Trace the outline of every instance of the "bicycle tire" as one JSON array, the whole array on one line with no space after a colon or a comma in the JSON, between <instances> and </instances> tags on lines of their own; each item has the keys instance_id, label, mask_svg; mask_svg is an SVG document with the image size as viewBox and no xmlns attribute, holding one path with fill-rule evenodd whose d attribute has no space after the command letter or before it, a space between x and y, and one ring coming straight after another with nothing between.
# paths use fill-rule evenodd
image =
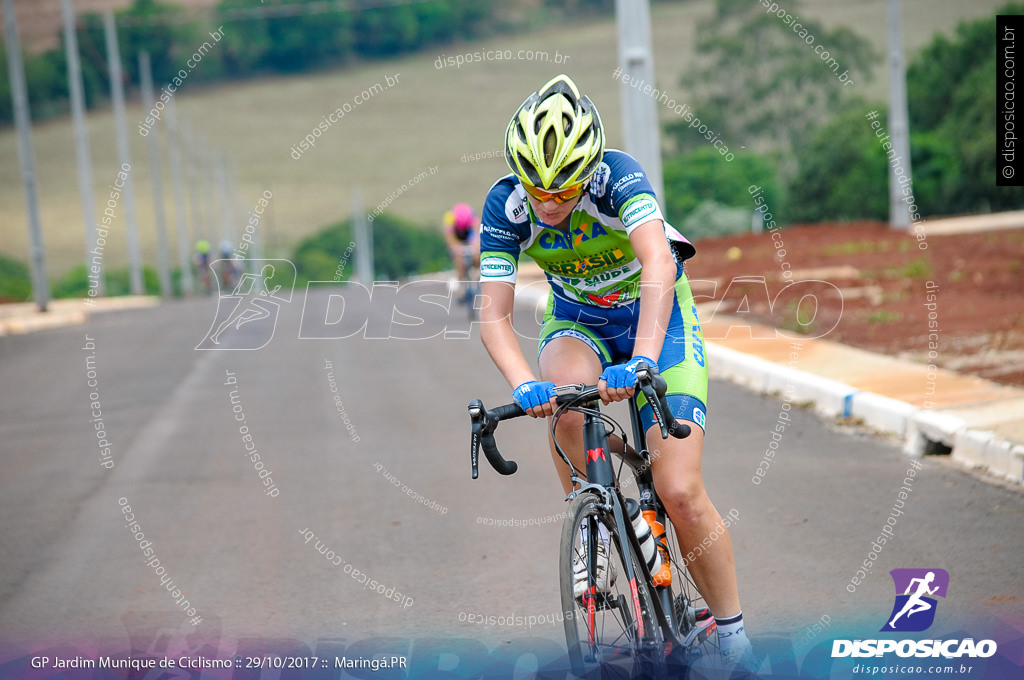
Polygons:
<instances>
[{"instance_id":1,"label":"bicycle tire","mask_svg":"<svg viewBox=\"0 0 1024 680\"><path fill-rule=\"evenodd\" d=\"M595 493L584 493L573 499L563 526L560 559L560 583L562 610L569 660L572 671L577 677L623 678L664 676L666 663L662 631L656 620L652 591L642 576L638 560L627 537L618 535L612 516L601 509L602 500ZM574 560L585 557L581 545L581 524L595 526L600 523L606 527L610 539L607 549L608 568L614 569L608 594L577 599L574 592ZM627 559L632 561L633 571L637 576L635 593L625 577ZM595 581L591 576L588 585L593 585Z\"/></svg>"}]
</instances>

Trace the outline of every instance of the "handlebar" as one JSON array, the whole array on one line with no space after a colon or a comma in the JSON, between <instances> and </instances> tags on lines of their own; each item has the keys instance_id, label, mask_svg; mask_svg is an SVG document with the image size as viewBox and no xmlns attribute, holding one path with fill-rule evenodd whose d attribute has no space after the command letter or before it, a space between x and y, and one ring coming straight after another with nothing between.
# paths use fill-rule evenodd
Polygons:
<instances>
[{"instance_id":1,"label":"handlebar","mask_svg":"<svg viewBox=\"0 0 1024 680\"><path fill-rule=\"evenodd\" d=\"M690 435L691 431L690 426L676 421L666 401L667 384L656 368L651 367L645 362L641 362L637 365L636 372L639 387L651 406L655 420L660 427L662 438L667 439L669 435L680 440Z\"/></svg>"},{"instance_id":2,"label":"handlebar","mask_svg":"<svg viewBox=\"0 0 1024 680\"><path fill-rule=\"evenodd\" d=\"M525 411L516 403L504 405L490 410L486 410L481 400L475 398L468 407L472 423L471 457L472 467L472 479L478 478L478 465L479 449L482 445L487 460L498 473L504 475L514 474L518 468L516 462L505 460L497 449L493 434L499 421L526 415Z\"/></svg>"},{"instance_id":3,"label":"handlebar","mask_svg":"<svg viewBox=\"0 0 1024 680\"><path fill-rule=\"evenodd\" d=\"M500 421L525 416L526 412L516 403L507 404L487 410L480 399L473 399L468 407L472 423L471 456L472 479L478 479L479 450L482 446L487 461L501 475L513 475L518 469L517 463L503 458L495 444L494 431ZM636 368L638 386L647 399L664 440L670 435L679 439L689 436L691 431L688 425L676 421L665 399L667 384L658 370L641 361ZM600 397L597 385L576 384L556 387L556 403L560 405L593 400Z\"/></svg>"}]
</instances>

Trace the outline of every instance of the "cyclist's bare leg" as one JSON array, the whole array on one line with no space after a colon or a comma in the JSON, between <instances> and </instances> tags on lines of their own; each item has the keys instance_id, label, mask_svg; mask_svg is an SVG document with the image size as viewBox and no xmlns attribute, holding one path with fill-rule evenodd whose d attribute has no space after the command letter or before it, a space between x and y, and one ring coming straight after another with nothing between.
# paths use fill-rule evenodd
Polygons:
<instances>
[{"instance_id":1,"label":"cyclist's bare leg","mask_svg":"<svg viewBox=\"0 0 1024 680\"><path fill-rule=\"evenodd\" d=\"M560 337L552 340L544 347L539 359L540 379L551 381L557 386L576 383L595 384L601 373L601 363L594 351L579 339L568 337ZM559 420L557 435L563 450L576 467L585 471L585 463L583 433L583 415L572 411L564 413ZM571 493L570 471L555 451L553 443L549 437L549 445L560 481L566 494Z\"/></svg>"},{"instance_id":2,"label":"cyclist's bare leg","mask_svg":"<svg viewBox=\"0 0 1024 680\"><path fill-rule=\"evenodd\" d=\"M466 267L464 253L465 246L459 246L452 249L451 252L452 258L455 265L457 279L456 280L460 282L466 281L467 277Z\"/></svg>"},{"instance_id":3,"label":"cyclist's bare leg","mask_svg":"<svg viewBox=\"0 0 1024 680\"><path fill-rule=\"evenodd\" d=\"M647 439L652 455L651 469L656 490L675 527L680 547L684 555L692 551L695 557L686 564L696 585L715 617L720 619L734 616L741 612L732 543L728 531L706 492L701 475L701 462L704 434L701 428L689 421L692 435L682 440L670 439L662 441L659 429L655 426L648 430ZM718 535L708 546L701 544L712 535Z\"/></svg>"}]
</instances>

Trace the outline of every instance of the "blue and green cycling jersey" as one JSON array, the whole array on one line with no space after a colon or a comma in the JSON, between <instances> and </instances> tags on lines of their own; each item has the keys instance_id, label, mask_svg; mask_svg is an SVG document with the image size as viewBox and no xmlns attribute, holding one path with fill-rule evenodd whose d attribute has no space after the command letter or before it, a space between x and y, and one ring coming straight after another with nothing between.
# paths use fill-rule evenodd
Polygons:
<instances>
[{"instance_id":1,"label":"blue and green cycling jersey","mask_svg":"<svg viewBox=\"0 0 1024 680\"><path fill-rule=\"evenodd\" d=\"M508 174L492 186L485 203L481 227L481 281L516 282L520 255L524 252L535 260L545 273L552 291L539 340L538 353L553 340L570 336L594 350L604 368L631 358L639 319L641 267L629 239L632 230L650 220L661 220L677 258L675 293L662 348L656 360L668 385L667 400L675 416L704 428L707 409L707 372L702 335L692 296L681 263L695 253L693 246L665 222L652 188L637 160L622 152L608 149L586 192L574 207L567 232L539 222L517 177ZM640 393L635 397L645 429L653 426L653 414Z\"/></svg>"},{"instance_id":2,"label":"blue and green cycling jersey","mask_svg":"<svg viewBox=\"0 0 1024 680\"><path fill-rule=\"evenodd\" d=\"M673 245L681 262L694 254L694 247L665 222L648 179L637 161L624 152L610 149L604 153L603 161L591 179L589 187L571 214L568 231L562 231L540 221L533 211L518 179L511 173L493 185L486 198L481 225L481 281L516 282L520 255L525 252L542 268L556 296L568 301L601 307L615 307L631 303L639 297L641 268L629 240L632 229L651 220L663 220L667 237Z\"/></svg>"}]
</instances>

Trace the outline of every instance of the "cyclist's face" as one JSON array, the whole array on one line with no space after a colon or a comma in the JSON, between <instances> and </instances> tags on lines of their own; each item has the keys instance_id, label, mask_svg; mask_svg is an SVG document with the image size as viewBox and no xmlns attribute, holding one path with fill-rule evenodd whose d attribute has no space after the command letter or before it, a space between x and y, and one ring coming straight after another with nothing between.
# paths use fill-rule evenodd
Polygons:
<instances>
[{"instance_id":1,"label":"cyclist's face","mask_svg":"<svg viewBox=\"0 0 1024 680\"><path fill-rule=\"evenodd\" d=\"M564 203L558 203L553 199L542 202L528 193L527 197L536 215L545 223L554 226L558 225L568 217L581 199L583 194Z\"/></svg>"}]
</instances>

